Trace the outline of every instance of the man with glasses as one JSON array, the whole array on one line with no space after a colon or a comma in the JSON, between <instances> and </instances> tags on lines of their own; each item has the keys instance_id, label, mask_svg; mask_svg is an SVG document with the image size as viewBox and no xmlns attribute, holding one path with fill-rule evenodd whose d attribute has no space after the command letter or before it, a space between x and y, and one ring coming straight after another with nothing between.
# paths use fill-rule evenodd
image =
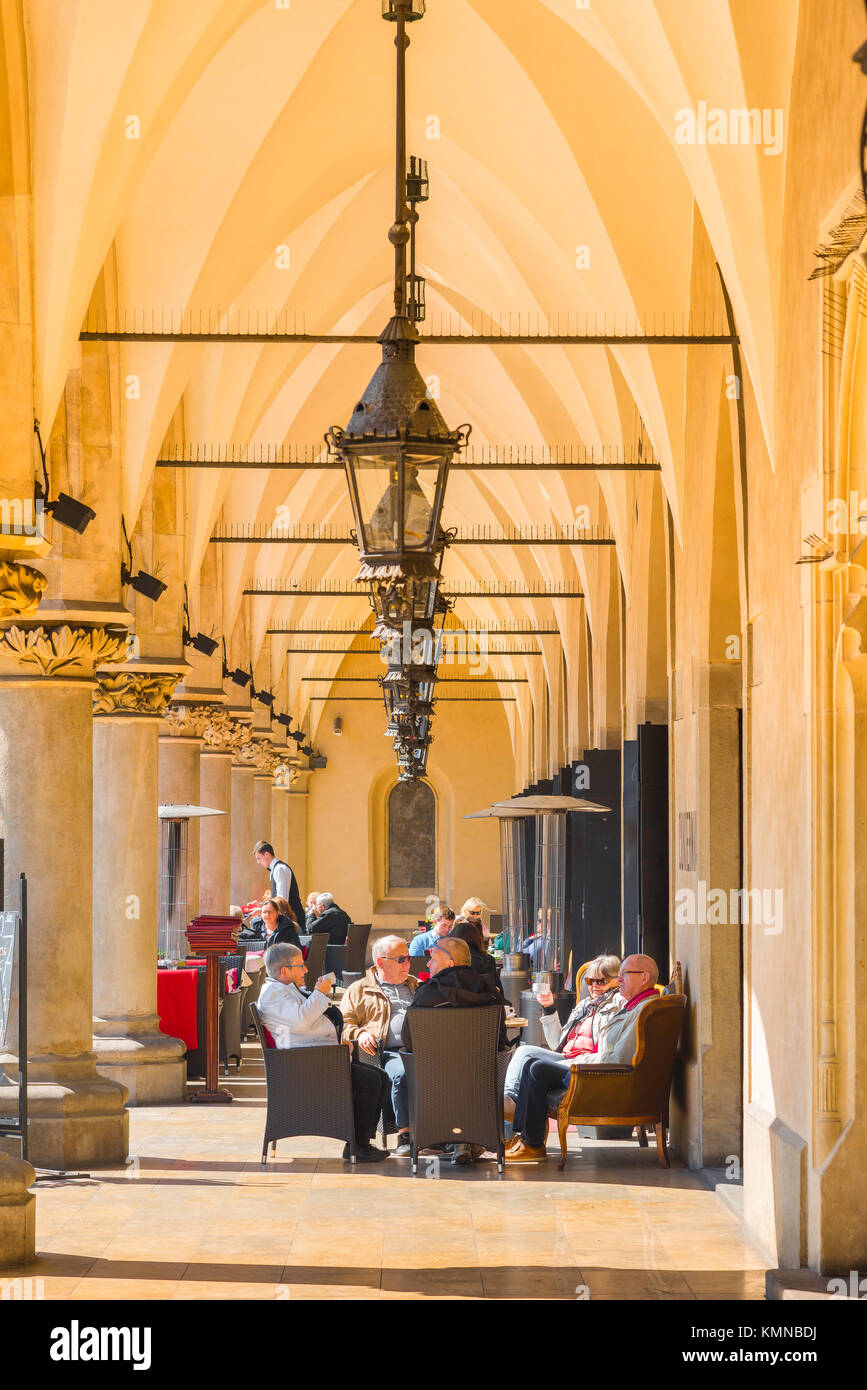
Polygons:
<instances>
[{"instance_id":1,"label":"man with glasses","mask_svg":"<svg viewBox=\"0 0 867 1390\"><path fill-rule=\"evenodd\" d=\"M400 1050L403 1022L419 982L409 974L410 958L406 942L399 936L389 935L377 939L372 948L373 966L346 990L340 1005L344 1020L344 1038L356 1042L360 1050L372 1058L381 1050L380 1063L391 1083L391 1100L398 1132L396 1154L401 1157L410 1157L408 1100L405 1068Z\"/></svg>"},{"instance_id":2,"label":"man with glasses","mask_svg":"<svg viewBox=\"0 0 867 1390\"><path fill-rule=\"evenodd\" d=\"M537 999L543 1011L540 1023L548 1047L522 1044L515 1049L507 1071L504 1087L504 1118L507 1123L513 1121L521 1081L526 1067L535 1060L554 1061L558 1054L568 1063L598 1049L601 1030L612 1014L617 1012L624 1002L618 990L620 958L611 954L602 954L588 964L582 981L587 988L586 997L579 998L566 1021L562 1025L550 988L538 994Z\"/></svg>"},{"instance_id":3,"label":"man with glasses","mask_svg":"<svg viewBox=\"0 0 867 1390\"><path fill-rule=\"evenodd\" d=\"M267 979L261 990L257 1004L262 1021L272 1036L276 1047L281 1049L345 1044L350 1041L345 1035L341 1013L331 1001L332 980L327 976L319 979L311 991L304 990L307 967L299 947L286 943L278 943L267 947L264 957ZM357 1162L372 1163L384 1160L387 1153L372 1144L387 1084L381 1072L352 1061L350 1067L357 1145ZM350 1146L347 1142L342 1153L345 1161L351 1157Z\"/></svg>"},{"instance_id":4,"label":"man with glasses","mask_svg":"<svg viewBox=\"0 0 867 1390\"><path fill-rule=\"evenodd\" d=\"M623 1004L604 1022L600 1032L597 1051L578 1055L568 1061L559 1057L532 1061L524 1070L516 1103L513 1124L514 1134L506 1148L506 1163L539 1163L547 1158L545 1143L548 1130L548 1092L564 1089L572 1063L586 1065L606 1063L631 1064L635 1053L638 1014L645 1003L657 997L655 986L658 974L656 963L647 955L633 955L624 959L618 977L618 985Z\"/></svg>"}]
</instances>

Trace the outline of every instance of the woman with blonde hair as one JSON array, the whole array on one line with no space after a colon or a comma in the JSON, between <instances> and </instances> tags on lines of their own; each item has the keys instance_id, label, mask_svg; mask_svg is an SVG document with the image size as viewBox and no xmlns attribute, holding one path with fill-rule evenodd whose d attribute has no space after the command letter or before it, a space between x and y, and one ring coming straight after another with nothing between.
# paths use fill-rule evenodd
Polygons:
<instances>
[{"instance_id":1,"label":"woman with blonde hair","mask_svg":"<svg viewBox=\"0 0 867 1390\"><path fill-rule=\"evenodd\" d=\"M538 1059L555 1060L554 1054L560 1054L567 1077L572 1062L581 1055L597 1051L600 1029L604 1021L624 1003L617 987L621 961L616 955L605 953L588 963L582 983L587 985L587 997L578 999L565 1024L561 1024L551 989L536 996L543 1010L541 1025L548 1047L521 1045L516 1049L506 1075L504 1090L504 1112L507 1122L513 1118L516 1101L525 1067Z\"/></svg>"},{"instance_id":2,"label":"woman with blonde hair","mask_svg":"<svg viewBox=\"0 0 867 1390\"><path fill-rule=\"evenodd\" d=\"M470 897L464 903L458 916L475 922L480 926L485 941L489 940L489 926L482 913L487 914L488 908L479 897Z\"/></svg>"}]
</instances>

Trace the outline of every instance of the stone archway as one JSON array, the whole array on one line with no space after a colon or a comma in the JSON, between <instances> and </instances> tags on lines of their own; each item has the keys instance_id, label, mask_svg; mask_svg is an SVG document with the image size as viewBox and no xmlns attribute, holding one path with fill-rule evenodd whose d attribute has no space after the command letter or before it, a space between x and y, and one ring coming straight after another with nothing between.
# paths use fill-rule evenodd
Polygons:
<instances>
[{"instance_id":1,"label":"stone archway","mask_svg":"<svg viewBox=\"0 0 867 1390\"><path fill-rule=\"evenodd\" d=\"M389 894L417 896L437 890L436 804L433 791L425 781L397 782L390 791L387 803L387 890Z\"/></svg>"}]
</instances>

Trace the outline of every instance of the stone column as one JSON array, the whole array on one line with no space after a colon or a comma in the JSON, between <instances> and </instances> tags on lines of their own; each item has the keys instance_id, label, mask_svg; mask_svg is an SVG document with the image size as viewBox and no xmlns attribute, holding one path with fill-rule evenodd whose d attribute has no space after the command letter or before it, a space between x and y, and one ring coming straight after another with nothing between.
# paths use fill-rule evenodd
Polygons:
<instances>
[{"instance_id":1,"label":"stone column","mask_svg":"<svg viewBox=\"0 0 867 1390\"><path fill-rule=\"evenodd\" d=\"M200 821L199 910L202 915L228 915L231 899L231 780L232 752L214 747L202 748L200 764L200 793L203 805L215 810L225 811L227 815L206 817Z\"/></svg>"},{"instance_id":2,"label":"stone column","mask_svg":"<svg viewBox=\"0 0 867 1390\"><path fill-rule=\"evenodd\" d=\"M100 1074L127 1086L130 1105L182 1103L185 1092L185 1043L161 1033L157 1013L158 877L159 870L158 755L160 715L182 673L129 670L102 677L94 699L93 748L94 799L93 912L93 1048Z\"/></svg>"},{"instance_id":3,"label":"stone column","mask_svg":"<svg viewBox=\"0 0 867 1390\"><path fill-rule=\"evenodd\" d=\"M98 1074L92 1049L92 861L93 857L92 704L95 666L125 660L126 633L93 626L48 623L37 627L11 627L0 634L0 834L3 840L6 902L16 903L18 873L27 874L29 910L28 1048L29 1052L29 1156L36 1166L59 1169L123 1163L127 1154L128 1121L126 1088ZM8 1081L0 1087L0 1109L17 1106L16 1086Z\"/></svg>"},{"instance_id":4,"label":"stone column","mask_svg":"<svg viewBox=\"0 0 867 1390\"><path fill-rule=\"evenodd\" d=\"M270 841L272 833L272 795L273 779L270 773L257 772L254 777L253 792L253 842L263 839Z\"/></svg>"},{"instance_id":5,"label":"stone column","mask_svg":"<svg viewBox=\"0 0 867 1390\"><path fill-rule=\"evenodd\" d=\"M288 794L286 789L278 784L273 784L271 792L271 822L270 839L279 855L283 858L282 847L288 843Z\"/></svg>"},{"instance_id":6,"label":"stone column","mask_svg":"<svg viewBox=\"0 0 867 1390\"><path fill-rule=\"evenodd\" d=\"M0 1267L26 1264L35 1259L35 1231L36 1201L29 1189L36 1177L35 1170L30 1163L0 1151Z\"/></svg>"},{"instance_id":7,"label":"stone column","mask_svg":"<svg viewBox=\"0 0 867 1390\"><path fill-rule=\"evenodd\" d=\"M202 722L186 706L171 705L161 721L159 743L159 763L158 796L160 805L207 805L201 798L200 775L201 732ZM188 822L186 899L188 921L199 915L200 871L200 818L194 817Z\"/></svg>"},{"instance_id":8,"label":"stone column","mask_svg":"<svg viewBox=\"0 0 867 1390\"><path fill-rule=\"evenodd\" d=\"M231 828L230 832L231 854L231 902L241 906L250 900L250 895L254 888L254 876L259 872L252 852L255 839L253 828L254 768L251 764L233 763L231 770Z\"/></svg>"}]
</instances>

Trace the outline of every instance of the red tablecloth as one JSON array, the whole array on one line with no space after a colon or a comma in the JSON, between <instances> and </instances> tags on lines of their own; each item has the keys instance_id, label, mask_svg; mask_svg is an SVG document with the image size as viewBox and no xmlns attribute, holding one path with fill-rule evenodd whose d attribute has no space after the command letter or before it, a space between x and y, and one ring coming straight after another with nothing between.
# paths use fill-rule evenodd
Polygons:
<instances>
[{"instance_id":1,"label":"red tablecloth","mask_svg":"<svg viewBox=\"0 0 867 1390\"><path fill-rule=\"evenodd\" d=\"M160 1030L166 1035L182 1039L190 1050L197 1048L196 997L198 969L192 968L176 970L162 969L157 970L157 1012L160 1022Z\"/></svg>"}]
</instances>

